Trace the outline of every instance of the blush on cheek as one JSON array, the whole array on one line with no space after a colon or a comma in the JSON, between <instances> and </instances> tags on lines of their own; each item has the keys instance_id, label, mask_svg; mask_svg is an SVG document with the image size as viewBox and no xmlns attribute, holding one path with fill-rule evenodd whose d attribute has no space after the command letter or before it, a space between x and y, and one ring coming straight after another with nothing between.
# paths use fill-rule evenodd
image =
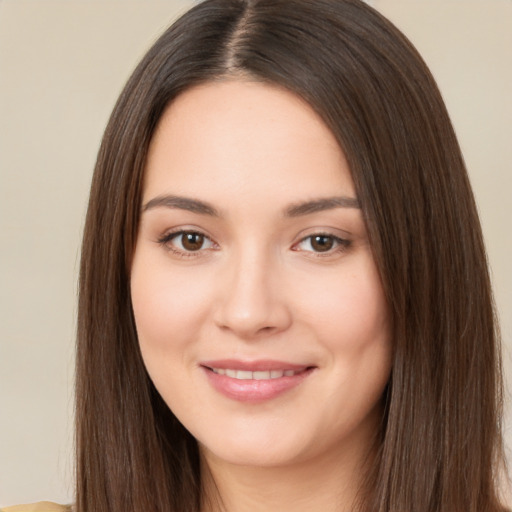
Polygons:
<instances>
[{"instance_id":1,"label":"blush on cheek","mask_svg":"<svg viewBox=\"0 0 512 512\"><path fill-rule=\"evenodd\" d=\"M201 298L204 302L204 293L190 282L179 278L179 274L171 276L166 275L162 276L146 275L142 271L132 276L131 292L135 318L140 332L154 331L164 336L174 329L193 326L192 316L197 316L201 306Z\"/></svg>"}]
</instances>

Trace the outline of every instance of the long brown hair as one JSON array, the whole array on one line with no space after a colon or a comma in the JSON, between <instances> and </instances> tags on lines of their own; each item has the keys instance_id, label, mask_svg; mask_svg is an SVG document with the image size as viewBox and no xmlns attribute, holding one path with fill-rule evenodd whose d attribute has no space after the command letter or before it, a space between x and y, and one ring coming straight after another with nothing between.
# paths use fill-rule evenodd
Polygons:
<instances>
[{"instance_id":1,"label":"long brown hair","mask_svg":"<svg viewBox=\"0 0 512 512\"><path fill-rule=\"evenodd\" d=\"M246 77L280 85L304 98L325 120L347 156L391 312L394 348L392 375L384 396L385 407L376 460L367 472L360 510L378 512L496 512L501 509L497 495L496 470L502 458L500 423L501 399L500 353L485 253L478 217L460 149L436 84L418 53L398 30L374 10L358 0L207 0L194 7L163 34L134 71L116 104L101 145L93 180L83 242L80 278L76 398L77 512L198 512L202 499L197 443L173 415L154 388L141 360L132 314L129 285L131 260L137 235L144 164L152 134L166 106L184 90L196 84L229 76Z\"/></svg>"}]
</instances>

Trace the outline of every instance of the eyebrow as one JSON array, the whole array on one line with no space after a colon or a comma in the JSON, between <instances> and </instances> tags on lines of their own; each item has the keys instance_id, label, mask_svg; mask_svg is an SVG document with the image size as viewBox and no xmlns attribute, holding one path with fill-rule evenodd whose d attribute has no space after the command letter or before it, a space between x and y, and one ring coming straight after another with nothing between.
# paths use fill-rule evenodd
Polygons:
<instances>
[{"instance_id":1,"label":"eyebrow","mask_svg":"<svg viewBox=\"0 0 512 512\"><path fill-rule=\"evenodd\" d=\"M159 207L164 207L174 209L180 209L189 211L195 213L217 217L221 217L219 213L213 206L206 202L195 199L172 195L164 195L162 196L158 196L152 199L145 204L142 209L143 212Z\"/></svg>"},{"instance_id":2,"label":"eyebrow","mask_svg":"<svg viewBox=\"0 0 512 512\"><path fill-rule=\"evenodd\" d=\"M285 217L298 217L336 208L350 208L361 209L359 199L346 196L337 196L335 197L322 198L303 202L295 203L285 209ZM180 196L170 195L161 195L150 200L143 206L142 211L144 212L155 208L162 207L173 209L180 209L199 214L217 217L221 216L217 209L210 204L200 200Z\"/></svg>"},{"instance_id":3,"label":"eyebrow","mask_svg":"<svg viewBox=\"0 0 512 512\"><path fill-rule=\"evenodd\" d=\"M361 207L359 200L357 198L345 196L322 198L314 200L293 204L285 210L285 215L289 217L296 217L336 208L351 208L360 209Z\"/></svg>"}]
</instances>

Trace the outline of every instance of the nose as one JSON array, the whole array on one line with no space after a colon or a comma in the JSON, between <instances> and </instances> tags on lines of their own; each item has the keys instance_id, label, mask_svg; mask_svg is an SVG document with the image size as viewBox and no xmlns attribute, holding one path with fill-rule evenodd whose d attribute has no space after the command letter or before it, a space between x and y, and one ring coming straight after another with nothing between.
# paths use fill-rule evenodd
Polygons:
<instances>
[{"instance_id":1,"label":"nose","mask_svg":"<svg viewBox=\"0 0 512 512\"><path fill-rule=\"evenodd\" d=\"M248 249L227 264L224 272L219 273L217 283L220 291L219 298L215 312L215 323L222 330L229 331L240 338L248 340L255 339L284 331L289 327L292 321L290 306L286 298L286 290L284 286L282 269L278 268L278 263L260 253L260 251Z\"/></svg>"}]
</instances>

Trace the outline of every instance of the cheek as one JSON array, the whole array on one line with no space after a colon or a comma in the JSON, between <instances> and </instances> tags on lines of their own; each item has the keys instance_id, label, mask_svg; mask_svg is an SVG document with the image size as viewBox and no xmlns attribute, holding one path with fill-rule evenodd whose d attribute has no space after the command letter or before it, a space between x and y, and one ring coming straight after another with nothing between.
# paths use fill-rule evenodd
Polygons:
<instances>
[{"instance_id":1,"label":"cheek","mask_svg":"<svg viewBox=\"0 0 512 512\"><path fill-rule=\"evenodd\" d=\"M380 417L380 399L389 379L392 363L392 348L389 312L380 279L372 260L360 259L350 272L341 272L324 283L322 296L322 300L313 300L311 293L307 306L311 324L316 330L319 341L329 355L325 365L331 370L328 375L330 394L326 398L330 405L329 409L325 411L327 421L333 433L350 431L365 423L367 417L371 428L375 428L373 423Z\"/></svg>"},{"instance_id":2,"label":"cheek","mask_svg":"<svg viewBox=\"0 0 512 512\"><path fill-rule=\"evenodd\" d=\"M173 340L177 341L194 327L204 311L209 300L207 283L199 279L191 280L187 272L165 270L160 271L150 262L141 266L135 259L131 277L131 292L133 308L138 332L141 342L150 340L154 342L159 340L166 344Z\"/></svg>"},{"instance_id":3,"label":"cheek","mask_svg":"<svg viewBox=\"0 0 512 512\"><path fill-rule=\"evenodd\" d=\"M347 265L343 272L336 272L322 280L314 279L303 281L301 304L301 316L317 329L318 333L325 343L329 344L332 350L352 351L357 352L389 344L389 314L380 279L372 259L368 257L355 260L353 265Z\"/></svg>"},{"instance_id":4,"label":"cheek","mask_svg":"<svg viewBox=\"0 0 512 512\"><path fill-rule=\"evenodd\" d=\"M204 318L208 311L211 298L208 292L209 284L205 279L198 279L197 272L191 275L190 270L178 269L169 269L169 265L141 251L134 260L131 277L131 294L136 327L141 353L148 372L157 387L167 399L166 390L174 388L177 379L181 379L183 371L193 367L194 348L197 341L201 337L200 332L204 325Z\"/></svg>"},{"instance_id":5,"label":"cheek","mask_svg":"<svg viewBox=\"0 0 512 512\"><path fill-rule=\"evenodd\" d=\"M187 273L176 269L169 271L169 266L161 259L155 258L141 250L135 257L131 275L131 293L133 309L140 349L144 363L152 381L170 408L174 410L189 404L195 388L187 382L187 372L194 367L194 342L199 338L200 318L206 308L207 295L204 288L200 286L201 281L191 282L190 277ZM176 393L176 388L182 392Z\"/></svg>"}]
</instances>

